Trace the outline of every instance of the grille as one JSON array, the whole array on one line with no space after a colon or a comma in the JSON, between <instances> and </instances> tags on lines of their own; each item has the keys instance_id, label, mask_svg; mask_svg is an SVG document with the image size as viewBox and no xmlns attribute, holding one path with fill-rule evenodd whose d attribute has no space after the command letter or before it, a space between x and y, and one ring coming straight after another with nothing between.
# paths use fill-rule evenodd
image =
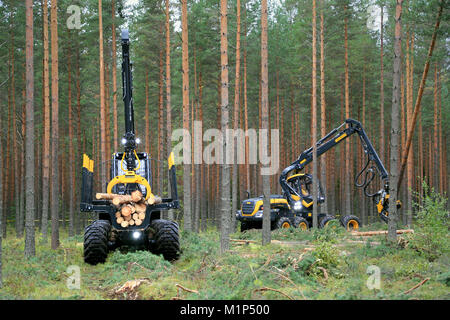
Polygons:
<instances>
[{"instance_id":1,"label":"grille","mask_svg":"<svg viewBox=\"0 0 450 320\"><path fill-rule=\"evenodd\" d=\"M256 204L252 201L244 201L242 205L242 214L249 215L253 212L255 205ZM249 202L251 203L248 203Z\"/></svg>"}]
</instances>

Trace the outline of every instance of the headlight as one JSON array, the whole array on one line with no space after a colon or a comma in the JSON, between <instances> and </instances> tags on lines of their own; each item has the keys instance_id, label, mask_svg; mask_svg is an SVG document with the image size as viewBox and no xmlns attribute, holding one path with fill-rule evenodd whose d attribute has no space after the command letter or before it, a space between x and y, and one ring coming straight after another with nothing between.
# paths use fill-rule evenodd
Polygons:
<instances>
[{"instance_id":1,"label":"headlight","mask_svg":"<svg viewBox=\"0 0 450 320\"><path fill-rule=\"evenodd\" d=\"M141 237L142 233L138 231L134 231L132 234L133 239L137 240L138 239Z\"/></svg>"},{"instance_id":2,"label":"headlight","mask_svg":"<svg viewBox=\"0 0 450 320\"><path fill-rule=\"evenodd\" d=\"M121 141L122 145L125 145L127 141L125 138L122 138Z\"/></svg>"},{"instance_id":3,"label":"headlight","mask_svg":"<svg viewBox=\"0 0 450 320\"><path fill-rule=\"evenodd\" d=\"M140 144L141 142L140 138L136 138L136 144Z\"/></svg>"},{"instance_id":4,"label":"headlight","mask_svg":"<svg viewBox=\"0 0 450 320\"><path fill-rule=\"evenodd\" d=\"M296 201L294 204L293 209L296 211L300 211L302 207L302 203L300 201Z\"/></svg>"},{"instance_id":5,"label":"headlight","mask_svg":"<svg viewBox=\"0 0 450 320\"><path fill-rule=\"evenodd\" d=\"M259 210L255 215L256 218L259 218L263 216L263 210Z\"/></svg>"}]
</instances>

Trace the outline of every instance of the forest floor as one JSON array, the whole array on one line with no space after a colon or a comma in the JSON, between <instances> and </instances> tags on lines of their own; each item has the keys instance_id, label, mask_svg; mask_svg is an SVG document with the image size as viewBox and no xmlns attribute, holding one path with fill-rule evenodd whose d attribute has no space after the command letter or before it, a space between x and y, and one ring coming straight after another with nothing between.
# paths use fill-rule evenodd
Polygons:
<instances>
[{"instance_id":1,"label":"forest floor","mask_svg":"<svg viewBox=\"0 0 450 320\"><path fill-rule=\"evenodd\" d=\"M182 255L178 261L171 264L162 258L145 251L122 253L118 251L110 253L106 263L94 266L83 263L82 235L66 239L66 234L61 234L62 243L59 249L52 250L49 243L45 245L37 241L36 256L29 259L23 258L24 241L10 233L3 243L3 271L4 287L0 291L0 299L199 299L352 299L450 299L450 257L447 253L430 256L413 247L415 234L403 234L401 244L389 245L384 236L356 238L342 228L303 231L293 228L272 231L272 244L261 247L261 230L249 230L243 233L237 232L231 235L232 239L250 240L250 242L232 241L228 252L219 255L219 234L214 228L200 234L181 232ZM72 274L68 266L79 266L81 276L80 289L69 289L66 284ZM380 223L364 227L360 231L386 229L386 225ZM377 276L377 269L380 275L379 289L368 287L377 283L370 280ZM409 290L422 282L417 288Z\"/></svg>"}]
</instances>

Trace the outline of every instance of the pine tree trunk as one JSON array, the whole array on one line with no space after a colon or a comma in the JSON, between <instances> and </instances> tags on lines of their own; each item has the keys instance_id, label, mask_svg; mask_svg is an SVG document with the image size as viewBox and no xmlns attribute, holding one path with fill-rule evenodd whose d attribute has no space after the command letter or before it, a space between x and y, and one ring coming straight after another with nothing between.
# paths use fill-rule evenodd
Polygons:
<instances>
[{"instance_id":1,"label":"pine tree trunk","mask_svg":"<svg viewBox=\"0 0 450 320\"><path fill-rule=\"evenodd\" d=\"M51 154L52 170L51 195L50 199L51 209L51 226L52 234L51 245L52 249L57 249L60 243L59 238L59 169L58 155L59 145L59 127L58 123L59 115L59 106L58 101L59 97L58 84L59 79L58 72L58 40L57 17L57 0L51 0L51 7L51 69L52 73L51 78L52 86L51 90L52 94L51 109L52 107L52 135Z\"/></svg>"},{"instance_id":2,"label":"pine tree trunk","mask_svg":"<svg viewBox=\"0 0 450 320\"><path fill-rule=\"evenodd\" d=\"M188 153L190 146L189 135L187 134L189 131L189 73L188 50L188 31L187 0L181 0L182 4L182 66L183 74L182 78L183 94L183 129L185 130L185 134L183 134L183 194L184 218L184 229L187 231L192 231L191 194L190 164L189 166L190 158L190 153Z\"/></svg>"},{"instance_id":3,"label":"pine tree trunk","mask_svg":"<svg viewBox=\"0 0 450 320\"><path fill-rule=\"evenodd\" d=\"M366 108L366 70L364 65L363 68L363 81L362 102L362 124L363 128L365 128ZM361 200L362 218L362 222L365 226L368 222L368 211L366 207L366 197L364 193L364 190L361 190ZM366 160L362 154L361 168L364 165Z\"/></svg>"},{"instance_id":4,"label":"pine tree trunk","mask_svg":"<svg viewBox=\"0 0 450 320\"><path fill-rule=\"evenodd\" d=\"M227 17L227 0L220 0L220 21L221 39L220 43L221 51L221 115L222 147L221 155L220 159L222 160L221 169L221 188L220 193L221 197L220 210L221 214L220 233L220 250L222 254L229 249L229 239L231 210L230 209L230 165L225 161L226 151L228 144L226 133L229 126L229 102L228 89L229 85L228 80L228 40Z\"/></svg>"},{"instance_id":5,"label":"pine tree trunk","mask_svg":"<svg viewBox=\"0 0 450 320\"><path fill-rule=\"evenodd\" d=\"M74 212L75 190L75 185L74 166L73 131L72 103L71 76L71 47L67 51L67 59L68 81L68 123L69 141L68 162L69 184L70 185L69 192L69 237L72 237L74 234ZM69 31L70 34L70 28Z\"/></svg>"},{"instance_id":6,"label":"pine tree trunk","mask_svg":"<svg viewBox=\"0 0 450 320\"><path fill-rule=\"evenodd\" d=\"M235 78L234 105L233 128L236 131L238 128L239 111L240 107L239 103L240 97L240 30L240 0L237 0L237 4L236 39L236 55ZM239 149L238 146L240 143L237 138L233 138L234 153L233 166L232 189L232 209L230 227L230 232L234 232L236 227L236 218L235 214L237 210L238 202L238 179L240 178L238 174L238 167L237 162Z\"/></svg>"},{"instance_id":7,"label":"pine tree trunk","mask_svg":"<svg viewBox=\"0 0 450 320\"><path fill-rule=\"evenodd\" d=\"M169 0L165 0L165 11L166 19L165 24L166 46L166 61L165 59L166 67L166 76L165 80L166 86L166 120L167 138L166 136L167 154L167 159L172 151L171 145L172 145L171 137L172 133L172 127L171 104L171 73L170 50L170 21ZM174 215L173 210L168 210L168 218L173 221ZM168 177L168 192L170 198L171 196L170 177ZM168 176L170 173L168 170Z\"/></svg>"},{"instance_id":8,"label":"pine tree trunk","mask_svg":"<svg viewBox=\"0 0 450 320\"><path fill-rule=\"evenodd\" d=\"M325 89L325 66L324 43L324 14L323 12L324 2L325 1L321 0L320 23L320 82L320 94L321 116L321 121L320 125L321 129L321 137L324 137L326 134L326 112ZM322 182L324 195L328 195L327 191L328 184L327 177L326 164L329 157L326 153L321 157L320 168L320 178ZM328 212L331 212L327 199L325 202L321 205L325 208L327 208Z\"/></svg>"},{"instance_id":9,"label":"pine tree trunk","mask_svg":"<svg viewBox=\"0 0 450 320\"><path fill-rule=\"evenodd\" d=\"M434 137L433 141L434 149L433 159L434 163L433 182L432 186L433 186L436 192L439 192L439 154L440 152L438 140L438 132L439 128L438 123L438 78L437 63L435 63L434 78L434 95L433 93L434 101L434 120L433 127Z\"/></svg>"},{"instance_id":10,"label":"pine tree trunk","mask_svg":"<svg viewBox=\"0 0 450 320\"><path fill-rule=\"evenodd\" d=\"M100 164L100 191L103 192L107 177L106 172L107 151L106 148L106 114L105 105L104 72L105 74L103 51L103 33L102 10L102 0L98 0L99 20L99 65L100 105Z\"/></svg>"},{"instance_id":11,"label":"pine tree trunk","mask_svg":"<svg viewBox=\"0 0 450 320\"><path fill-rule=\"evenodd\" d=\"M145 150L151 154L150 152L151 148L150 133L150 128L149 107L149 83L148 74L148 70L146 67L145 76Z\"/></svg>"},{"instance_id":12,"label":"pine tree trunk","mask_svg":"<svg viewBox=\"0 0 450 320\"><path fill-rule=\"evenodd\" d=\"M318 228L318 215L320 212L319 205L317 200L318 192L318 167L317 148L316 144L317 140L317 61L316 44L317 40L316 29L316 1L314 0L312 2L312 107L311 105L312 111L311 115L312 121L312 131L313 161L313 173L312 171L313 181L312 187L313 191L313 228Z\"/></svg>"},{"instance_id":13,"label":"pine tree trunk","mask_svg":"<svg viewBox=\"0 0 450 320\"><path fill-rule=\"evenodd\" d=\"M399 110L400 112L401 89L401 37L402 33L401 22L402 6L403 0L396 0L395 25L394 55L393 68L393 92L391 118L390 157L390 200L388 231L388 239L395 242L397 238L396 228L397 220L397 210L396 205L397 199L399 160L399 153L401 133L400 121Z\"/></svg>"},{"instance_id":14,"label":"pine tree trunk","mask_svg":"<svg viewBox=\"0 0 450 320\"><path fill-rule=\"evenodd\" d=\"M350 116L349 86L349 81L348 58L348 28L347 7L345 7L346 16L345 19L345 36L344 40L345 60L345 117L347 120ZM350 175L351 171L350 166L350 161L347 156L345 159L345 169L344 188L344 192L345 210L344 214L348 215L352 214L351 208L350 191ZM348 138L345 142L346 149L345 154L350 155L350 146Z\"/></svg>"},{"instance_id":15,"label":"pine tree trunk","mask_svg":"<svg viewBox=\"0 0 450 320\"><path fill-rule=\"evenodd\" d=\"M13 184L9 186L10 190L14 195L15 209L15 220L16 234L17 238L21 238L23 234L21 234L21 220L19 208L20 181L19 164L18 154L19 152L18 148L17 135L17 119L16 104L14 100L12 107L12 139L13 161L12 172L13 180Z\"/></svg>"},{"instance_id":16,"label":"pine tree trunk","mask_svg":"<svg viewBox=\"0 0 450 320\"><path fill-rule=\"evenodd\" d=\"M76 111L77 113L77 120L76 118L77 124L77 150L78 158L81 159L81 155L85 152L85 148L82 148L81 120L81 90L80 67L81 69L80 62L80 51L77 47L77 68L76 72L77 76L76 85L77 107ZM85 215L76 214L75 225L76 234L79 234L81 231L81 226L84 225ZM83 133L84 137L87 136ZM81 167L81 162L80 165Z\"/></svg>"},{"instance_id":17,"label":"pine tree trunk","mask_svg":"<svg viewBox=\"0 0 450 320\"><path fill-rule=\"evenodd\" d=\"M269 130L269 114L268 75L268 15L267 0L262 0L261 3L261 116L261 129L265 130ZM263 176L261 171L260 173L262 176L263 192L263 220L262 241L262 245L268 245L271 241L270 199L270 179L269 175L265 174ZM270 141L268 141L266 145L261 145L259 146L268 150Z\"/></svg>"},{"instance_id":18,"label":"pine tree trunk","mask_svg":"<svg viewBox=\"0 0 450 320\"><path fill-rule=\"evenodd\" d=\"M159 110L158 121L158 159L162 162L165 157L166 153L164 151L164 143L165 138L164 131L164 100L163 96L164 90L163 86L164 78L164 62L163 55L164 57L163 38L163 26L161 23L160 30L160 39L159 46L160 44L159 53L159 79L158 86L159 90L158 101ZM158 167L158 191L161 196L163 194L164 182L164 168L165 166L160 163ZM166 212L163 212L163 216L165 219Z\"/></svg>"},{"instance_id":19,"label":"pine tree trunk","mask_svg":"<svg viewBox=\"0 0 450 320\"><path fill-rule=\"evenodd\" d=\"M106 152L105 157L107 160L110 156L111 152L111 143L110 110L110 101L109 97L110 97L109 74L109 64L105 62L104 67L105 65L105 71L104 75L105 79L104 88L105 100L104 104L105 108L105 144ZM108 178L109 175L109 171L106 164L105 165L105 171ZM107 49L106 52L108 51Z\"/></svg>"},{"instance_id":20,"label":"pine tree trunk","mask_svg":"<svg viewBox=\"0 0 450 320\"><path fill-rule=\"evenodd\" d=\"M244 32L245 38L243 52L243 60L244 68L243 73L244 107L244 129L246 133L248 130L248 110L247 87L247 22L246 24L247 19L247 15L246 4L244 4L245 15L244 24ZM245 155L246 177L246 184L247 182L246 188L247 192L250 192L251 188L250 164L249 163L249 138L247 135L245 138Z\"/></svg>"},{"instance_id":21,"label":"pine tree trunk","mask_svg":"<svg viewBox=\"0 0 450 320\"><path fill-rule=\"evenodd\" d=\"M117 78L116 71L117 73L116 58L116 40L115 17L115 0L112 0L111 6L112 14L112 70L113 92L113 126L114 152L118 152L118 138L117 105Z\"/></svg>"},{"instance_id":22,"label":"pine tree trunk","mask_svg":"<svg viewBox=\"0 0 450 320\"><path fill-rule=\"evenodd\" d=\"M201 231L205 231L207 227L206 204L207 197L209 189L206 188L206 183L205 164L202 158L202 163L199 168L200 174L200 184L199 182L201 192L203 196L200 199L200 211L201 227ZM199 113L198 119L202 125L202 129L200 134L199 147L199 151L202 156L203 152L203 108L202 104L203 86L202 71L199 74L199 82L198 105L198 115Z\"/></svg>"},{"instance_id":23,"label":"pine tree trunk","mask_svg":"<svg viewBox=\"0 0 450 320\"><path fill-rule=\"evenodd\" d=\"M46 244L47 240L48 220L49 196L49 192L50 162L50 101L49 103L50 95L50 91L48 75L49 74L48 65L49 56L48 47L48 13L47 0L42 0L43 30L43 36L44 54L42 75L43 97L43 119L42 152L42 212L41 225L42 239Z\"/></svg>"},{"instance_id":24,"label":"pine tree trunk","mask_svg":"<svg viewBox=\"0 0 450 320\"><path fill-rule=\"evenodd\" d=\"M385 149L384 126L384 65L383 61L384 51L383 47L384 43L383 36L384 36L383 27L384 22L383 20L384 8L381 4L380 25L380 82L380 129L379 127L380 149L379 154L380 158L383 163L385 162Z\"/></svg>"},{"instance_id":25,"label":"pine tree trunk","mask_svg":"<svg viewBox=\"0 0 450 320\"><path fill-rule=\"evenodd\" d=\"M25 256L30 257L35 255L35 233L34 224L35 210L34 161L34 74L33 51L33 0L26 0L25 7L26 5L26 131L27 138L25 148L25 162L26 200L26 226L25 249Z\"/></svg>"}]
</instances>

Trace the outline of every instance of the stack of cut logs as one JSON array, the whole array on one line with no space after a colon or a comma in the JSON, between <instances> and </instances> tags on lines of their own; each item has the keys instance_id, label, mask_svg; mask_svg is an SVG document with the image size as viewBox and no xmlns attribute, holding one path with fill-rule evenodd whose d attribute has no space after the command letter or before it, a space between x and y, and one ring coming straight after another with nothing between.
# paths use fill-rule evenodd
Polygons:
<instances>
[{"instance_id":1,"label":"stack of cut logs","mask_svg":"<svg viewBox=\"0 0 450 320\"><path fill-rule=\"evenodd\" d=\"M115 215L116 219L116 222L125 228L134 225L138 226L142 224L142 223L145 218L147 205L151 205L163 202L161 198L152 194L146 201L142 194L139 190L135 190L129 195L124 195L104 193L96 193L96 199L109 200L118 210Z\"/></svg>"}]
</instances>

